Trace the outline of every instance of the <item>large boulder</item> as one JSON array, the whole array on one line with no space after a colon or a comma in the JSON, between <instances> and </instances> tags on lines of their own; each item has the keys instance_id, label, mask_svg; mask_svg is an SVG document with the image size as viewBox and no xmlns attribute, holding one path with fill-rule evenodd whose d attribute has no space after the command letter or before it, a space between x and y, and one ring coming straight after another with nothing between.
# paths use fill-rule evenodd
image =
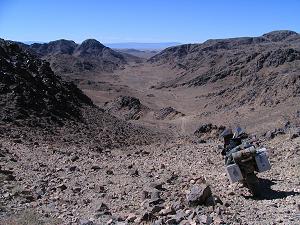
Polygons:
<instances>
[{"instance_id":1,"label":"large boulder","mask_svg":"<svg viewBox=\"0 0 300 225\"><path fill-rule=\"evenodd\" d=\"M212 192L209 185L205 184L195 184L197 185L193 185L189 192L186 196L187 202L189 206L193 206L202 205L206 204L206 201L212 196Z\"/></svg>"}]
</instances>

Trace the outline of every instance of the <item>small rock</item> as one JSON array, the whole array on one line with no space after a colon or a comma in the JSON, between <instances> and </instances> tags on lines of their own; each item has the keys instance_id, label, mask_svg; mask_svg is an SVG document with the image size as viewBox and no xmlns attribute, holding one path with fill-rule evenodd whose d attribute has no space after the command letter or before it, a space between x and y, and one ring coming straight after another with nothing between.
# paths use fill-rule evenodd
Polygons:
<instances>
[{"instance_id":1,"label":"small rock","mask_svg":"<svg viewBox=\"0 0 300 225\"><path fill-rule=\"evenodd\" d=\"M163 208L161 205L154 205L156 206L149 207L148 210L150 212L153 214L155 214L161 211Z\"/></svg>"},{"instance_id":2,"label":"small rock","mask_svg":"<svg viewBox=\"0 0 300 225\"><path fill-rule=\"evenodd\" d=\"M161 182L157 183L152 183L148 186L151 188L152 188L163 191L166 189L163 188L164 182Z\"/></svg>"},{"instance_id":3,"label":"small rock","mask_svg":"<svg viewBox=\"0 0 300 225\"><path fill-rule=\"evenodd\" d=\"M6 180L9 181L15 181L16 180L15 176L11 175L13 174L9 174L6 176Z\"/></svg>"},{"instance_id":4,"label":"small rock","mask_svg":"<svg viewBox=\"0 0 300 225\"><path fill-rule=\"evenodd\" d=\"M150 212L145 211L144 213L143 211L142 217L141 215L140 221L148 221L156 219L155 218L155 216Z\"/></svg>"},{"instance_id":5,"label":"small rock","mask_svg":"<svg viewBox=\"0 0 300 225\"><path fill-rule=\"evenodd\" d=\"M108 220L106 224L109 225L113 225L114 224L114 220L113 219L109 219L111 220Z\"/></svg>"},{"instance_id":6,"label":"small rock","mask_svg":"<svg viewBox=\"0 0 300 225\"><path fill-rule=\"evenodd\" d=\"M73 157L72 155L71 161L74 162L78 160L80 158L76 155L74 155Z\"/></svg>"},{"instance_id":7,"label":"small rock","mask_svg":"<svg viewBox=\"0 0 300 225\"><path fill-rule=\"evenodd\" d=\"M156 199L160 198L160 191L155 190L151 192L150 195L151 199Z\"/></svg>"},{"instance_id":8,"label":"small rock","mask_svg":"<svg viewBox=\"0 0 300 225\"><path fill-rule=\"evenodd\" d=\"M166 220L165 224L168 225L173 225L177 224L177 220L174 218L169 218L171 219Z\"/></svg>"},{"instance_id":9,"label":"small rock","mask_svg":"<svg viewBox=\"0 0 300 225\"><path fill-rule=\"evenodd\" d=\"M180 225L190 225L190 221L186 220L182 220L179 224Z\"/></svg>"},{"instance_id":10,"label":"small rock","mask_svg":"<svg viewBox=\"0 0 300 225\"><path fill-rule=\"evenodd\" d=\"M159 219L155 221L153 225L163 225L164 224L162 219Z\"/></svg>"},{"instance_id":11,"label":"small rock","mask_svg":"<svg viewBox=\"0 0 300 225\"><path fill-rule=\"evenodd\" d=\"M75 187L72 189L74 193L79 193L81 190L81 188L79 187Z\"/></svg>"},{"instance_id":12,"label":"small rock","mask_svg":"<svg viewBox=\"0 0 300 225\"><path fill-rule=\"evenodd\" d=\"M111 215L109 208L105 203L100 203L100 206L97 208L96 212L100 212L105 214L106 215Z\"/></svg>"},{"instance_id":13,"label":"small rock","mask_svg":"<svg viewBox=\"0 0 300 225\"><path fill-rule=\"evenodd\" d=\"M176 211L171 207L167 207L163 209L159 212L160 217L161 216L172 215L176 214Z\"/></svg>"},{"instance_id":14,"label":"small rock","mask_svg":"<svg viewBox=\"0 0 300 225\"><path fill-rule=\"evenodd\" d=\"M200 215L202 216L198 216L198 219L201 225L202 224L208 225L212 223L212 218L210 216L206 215Z\"/></svg>"},{"instance_id":15,"label":"small rock","mask_svg":"<svg viewBox=\"0 0 300 225\"><path fill-rule=\"evenodd\" d=\"M99 166L95 165L90 168L95 171L96 171L101 169Z\"/></svg>"},{"instance_id":16,"label":"small rock","mask_svg":"<svg viewBox=\"0 0 300 225\"><path fill-rule=\"evenodd\" d=\"M106 193L106 191L105 186L99 185L95 185L94 190L96 191L94 192L101 193Z\"/></svg>"},{"instance_id":17,"label":"small rock","mask_svg":"<svg viewBox=\"0 0 300 225\"><path fill-rule=\"evenodd\" d=\"M162 204L164 201L163 199L159 198L154 198L149 200L149 204L150 206Z\"/></svg>"},{"instance_id":18,"label":"small rock","mask_svg":"<svg viewBox=\"0 0 300 225\"><path fill-rule=\"evenodd\" d=\"M72 172L76 170L78 168L75 166L71 166L69 169L69 171L73 171Z\"/></svg>"},{"instance_id":19,"label":"small rock","mask_svg":"<svg viewBox=\"0 0 300 225\"><path fill-rule=\"evenodd\" d=\"M132 170L130 173L131 176L135 177L139 176L139 172L136 168L136 170Z\"/></svg>"},{"instance_id":20,"label":"small rock","mask_svg":"<svg viewBox=\"0 0 300 225\"><path fill-rule=\"evenodd\" d=\"M129 214L126 220L126 222L130 222L128 223L133 222L137 219L137 216L136 215L131 213L132 214Z\"/></svg>"},{"instance_id":21,"label":"small rock","mask_svg":"<svg viewBox=\"0 0 300 225\"><path fill-rule=\"evenodd\" d=\"M184 208L183 204L179 201L174 201L176 202L173 202L171 207L175 210L178 211L176 210L183 209Z\"/></svg>"},{"instance_id":22,"label":"small rock","mask_svg":"<svg viewBox=\"0 0 300 225\"><path fill-rule=\"evenodd\" d=\"M80 219L79 221L79 225L93 225L95 224L91 221L83 219Z\"/></svg>"},{"instance_id":23,"label":"small rock","mask_svg":"<svg viewBox=\"0 0 300 225\"><path fill-rule=\"evenodd\" d=\"M300 137L300 128L296 128L298 129L293 129L290 134L290 139L294 139Z\"/></svg>"},{"instance_id":24,"label":"small rock","mask_svg":"<svg viewBox=\"0 0 300 225\"><path fill-rule=\"evenodd\" d=\"M107 170L106 173L108 175L114 175L114 172L111 170Z\"/></svg>"},{"instance_id":25,"label":"small rock","mask_svg":"<svg viewBox=\"0 0 300 225\"><path fill-rule=\"evenodd\" d=\"M62 189L60 190L63 191L67 189L67 186L64 184L60 185L56 188Z\"/></svg>"},{"instance_id":26,"label":"small rock","mask_svg":"<svg viewBox=\"0 0 300 225\"><path fill-rule=\"evenodd\" d=\"M229 207L231 204L229 202L225 202L224 206L227 207Z\"/></svg>"}]
</instances>

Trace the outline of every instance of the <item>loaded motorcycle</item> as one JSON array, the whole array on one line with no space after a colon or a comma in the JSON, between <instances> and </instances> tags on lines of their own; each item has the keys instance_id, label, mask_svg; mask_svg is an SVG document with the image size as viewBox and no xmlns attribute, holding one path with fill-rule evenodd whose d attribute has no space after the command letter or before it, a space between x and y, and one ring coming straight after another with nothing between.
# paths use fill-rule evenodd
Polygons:
<instances>
[{"instance_id":1,"label":"loaded motorcycle","mask_svg":"<svg viewBox=\"0 0 300 225\"><path fill-rule=\"evenodd\" d=\"M256 175L256 172L263 172L271 169L267 153L266 148L259 148L255 140L246 140L248 136L246 134L244 130L238 127L232 131L229 129L224 130L221 135L224 139L224 147L222 153L225 157L226 171L228 177L231 183L240 182L249 189L253 196L258 196L261 194L259 180Z\"/></svg>"}]
</instances>

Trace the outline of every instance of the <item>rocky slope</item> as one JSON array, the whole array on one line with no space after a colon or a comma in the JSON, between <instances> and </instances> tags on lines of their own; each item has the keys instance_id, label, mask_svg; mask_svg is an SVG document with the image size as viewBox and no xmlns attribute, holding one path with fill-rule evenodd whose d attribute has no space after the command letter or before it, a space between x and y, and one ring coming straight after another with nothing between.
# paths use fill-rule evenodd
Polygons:
<instances>
[{"instance_id":1,"label":"rocky slope","mask_svg":"<svg viewBox=\"0 0 300 225\"><path fill-rule=\"evenodd\" d=\"M43 144L39 145L14 143L6 139L2 139L0 180L2 188L0 190L2 196L0 200L1 208L0 221L4 224L25 224L44 224L70 224L91 225L112 224L182 224L186 225L209 224L219 225L224 224L253 224L257 225L268 224L299 224L299 203L300 197L299 180L295 179L299 174L300 141L299 137L291 140L289 135L280 135L269 141L261 143L268 148L272 165L272 170L258 175L261 181L262 198L252 198L247 189L236 183L230 185L224 170L222 157L217 149L217 143L200 144L191 139L178 139L141 147L131 146L131 147L100 152L91 151L87 145L72 145L62 146L57 142L53 144Z\"/></svg>"},{"instance_id":2,"label":"rocky slope","mask_svg":"<svg viewBox=\"0 0 300 225\"><path fill-rule=\"evenodd\" d=\"M1 134L8 136L19 141L28 139L31 143L42 139L53 141L55 138L62 139L62 142L85 142L97 144L97 149L111 148L117 146L136 144L144 144L151 140L148 136L155 138L156 134L141 127L128 124L106 113L101 109L97 108L87 96L72 83L63 81L60 77L54 74L50 67L48 62L43 61L28 52L21 49L18 45L13 42L0 39L0 101L1 105L0 112L0 125Z\"/></svg>"},{"instance_id":3,"label":"rocky slope","mask_svg":"<svg viewBox=\"0 0 300 225\"><path fill-rule=\"evenodd\" d=\"M265 34L260 37L251 37L213 40L209 40L201 44L191 44L168 48L157 55L147 60L155 65L168 64L177 75L173 78L158 84L155 88L172 87L176 87L219 86L208 97L218 97L226 100L226 104L235 107L246 104L275 105L291 97L299 97L300 91L300 34L290 31L276 31Z\"/></svg>"},{"instance_id":4,"label":"rocky slope","mask_svg":"<svg viewBox=\"0 0 300 225\"><path fill-rule=\"evenodd\" d=\"M40 44L36 43L26 47L39 56L46 60L50 62L52 68L56 73L63 74L98 71L96 72L111 72L117 69L121 68L125 65L131 62L140 62L141 60L137 57L133 56L129 54L121 53L115 51L105 46L98 41L94 39L88 39L84 41L80 44L76 44L74 41L61 39L62 40L52 41L48 43Z\"/></svg>"}]
</instances>

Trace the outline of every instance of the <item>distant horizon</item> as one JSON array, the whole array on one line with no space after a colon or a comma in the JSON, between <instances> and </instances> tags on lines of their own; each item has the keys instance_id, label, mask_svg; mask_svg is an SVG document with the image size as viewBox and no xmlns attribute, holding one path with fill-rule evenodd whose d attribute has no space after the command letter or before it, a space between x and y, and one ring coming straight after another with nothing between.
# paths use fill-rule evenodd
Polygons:
<instances>
[{"instance_id":1,"label":"distant horizon","mask_svg":"<svg viewBox=\"0 0 300 225\"><path fill-rule=\"evenodd\" d=\"M299 34L299 32L292 30L273 30L262 34L258 36L239 36L235 37L219 38L208 39L203 41L203 42L185 43L178 42L174 41L160 42L140 42L136 41L114 42L102 42L99 40L95 38L86 38L79 42L69 39L62 38L54 40L46 41L34 41L30 40L28 41L12 40L12 41L21 42L25 44L32 44L36 43L41 44L48 43L53 41L62 40L74 41L77 44L81 44L84 40L90 39L94 39L107 46L110 45L114 46L121 45L169 45L173 44L177 45L188 44L195 44L199 43L200 44L206 41L209 40L227 39L234 38L253 37L258 37L271 32L278 31L291 31L295 32Z\"/></svg>"},{"instance_id":2,"label":"distant horizon","mask_svg":"<svg viewBox=\"0 0 300 225\"><path fill-rule=\"evenodd\" d=\"M129 49L148 50L160 50L164 49L168 47L184 44L185 43L173 42L160 42L154 43L132 42L120 42L116 43L101 43L104 45L110 48L115 49ZM17 40L16 42L20 42L29 45L37 43L38 44L46 44L50 42L32 41L28 41L22 42ZM83 42L78 43L74 42L77 44L81 44ZM56 41L58 40L54 40L52 41ZM14 41L16 40L11 40ZM68 40L71 41L73 40Z\"/></svg>"},{"instance_id":3,"label":"distant horizon","mask_svg":"<svg viewBox=\"0 0 300 225\"><path fill-rule=\"evenodd\" d=\"M183 43L171 41L169 42L102 42L98 40L100 43L105 44L168 44L170 43L185 44ZM13 40L11 41L21 42L25 44L27 43L31 44L38 43L48 43L54 41L60 40L64 40L75 41L73 40L68 39L60 38L62 39L58 39L49 41L27 41ZM85 40L89 39L91 38L87 38L80 42L75 42L76 44L80 44ZM95 40L97 40L96 38Z\"/></svg>"},{"instance_id":4,"label":"distant horizon","mask_svg":"<svg viewBox=\"0 0 300 225\"><path fill-rule=\"evenodd\" d=\"M122 43L126 42L151 43L173 42L184 43L201 43L209 39L221 39L237 37L247 37L258 36L276 30L291 30L300 33L299 13L300 1L294 0L281 1L277 0L251 0L246 1L230 0L199 1L195 0L186 1L180 0L167 0L163 1L155 0L150 1L130 0L125 1L119 0L93 0L85 1L79 0L75 1L63 0L29 0L25 1L13 0L0 0L0 37L9 40L46 42L62 38L72 40L79 43L88 38L98 39L102 43Z\"/></svg>"}]
</instances>

